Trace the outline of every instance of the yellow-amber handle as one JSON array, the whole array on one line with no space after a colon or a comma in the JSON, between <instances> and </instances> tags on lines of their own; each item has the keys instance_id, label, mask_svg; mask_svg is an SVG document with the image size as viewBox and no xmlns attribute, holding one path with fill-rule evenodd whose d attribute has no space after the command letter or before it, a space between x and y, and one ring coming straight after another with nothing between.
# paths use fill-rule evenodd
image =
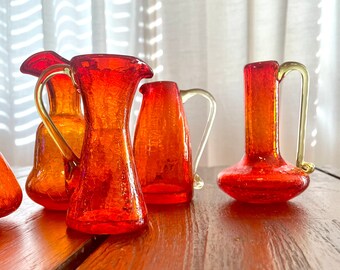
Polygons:
<instances>
[{"instance_id":1,"label":"yellow-amber handle","mask_svg":"<svg viewBox=\"0 0 340 270\"><path fill-rule=\"evenodd\" d=\"M203 97L209 101L209 108L210 106L208 117L206 124L200 143L198 147L197 153L194 160L194 188L196 189L200 189L204 186L204 182L202 178L198 175L197 171L198 165L202 155L209 136L210 134L215 117L216 113L216 102L214 98L208 91L201 89L191 89L187 90L181 90L180 92L182 100L183 104L184 103L192 97L198 95Z\"/></svg>"},{"instance_id":2,"label":"yellow-amber handle","mask_svg":"<svg viewBox=\"0 0 340 270\"><path fill-rule=\"evenodd\" d=\"M79 164L79 159L64 138L53 122L48 113L43 103L43 95L42 95L44 87L49 80L54 76L59 74L63 74L67 75L72 79L70 68L69 65L61 64L51 66L43 71L36 84L35 91L35 103L39 114L47 130L58 147L63 155L69 162L71 165L76 166Z\"/></svg>"},{"instance_id":3,"label":"yellow-amber handle","mask_svg":"<svg viewBox=\"0 0 340 270\"><path fill-rule=\"evenodd\" d=\"M299 71L302 77L302 90L300 110L299 132L298 135L298 145L296 162L296 166L302 169L307 173L312 173L316 166L312 163L304 161L305 145L305 138L307 122L308 101L309 91L309 75L307 70L305 66L297 62L284 62L280 67L278 73L278 80L281 81L285 76L287 74L291 71L295 70Z\"/></svg>"}]
</instances>

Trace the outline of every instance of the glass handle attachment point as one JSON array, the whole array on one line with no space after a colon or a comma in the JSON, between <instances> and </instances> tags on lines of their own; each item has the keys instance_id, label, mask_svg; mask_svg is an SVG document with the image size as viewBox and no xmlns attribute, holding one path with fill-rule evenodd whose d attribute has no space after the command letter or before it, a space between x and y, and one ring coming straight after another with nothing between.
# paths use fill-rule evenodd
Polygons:
<instances>
[{"instance_id":1,"label":"glass handle attachment point","mask_svg":"<svg viewBox=\"0 0 340 270\"><path fill-rule=\"evenodd\" d=\"M309 91L309 75L307 70L305 66L297 62L284 62L280 67L278 73L278 80L281 81L285 76L287 74L291 71L295 70L299 71L302 77L302 90L300 110L299 130L298 135L298 145L296 162L296 166L300 168L307 173L312 173L316 166L312 163L304 161L305 145L305 138L307 122L308 101Z\"/></svg>"}]
</instances>

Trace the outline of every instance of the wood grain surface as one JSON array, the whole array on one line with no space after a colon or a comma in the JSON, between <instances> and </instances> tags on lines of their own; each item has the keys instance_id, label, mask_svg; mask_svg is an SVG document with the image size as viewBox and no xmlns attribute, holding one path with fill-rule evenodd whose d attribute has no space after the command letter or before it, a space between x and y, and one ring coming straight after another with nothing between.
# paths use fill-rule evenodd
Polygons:
<instances>
[{"instance_id":1,"label":"wood grain surface","mask_svg":"<svg viewBox=\"0 0 340 270\"><path fill-rule=\"evenodd\" d=\"M216 176L221 168L204 169L199 174L208 181L204 189L195 192L194 200L191 204L168 206L149 206L149 227L145 231L128 235L104 237L93 237L67 229L65 223L65 213L45 210L24 195L23 203L17 211L6 217L0 219L0 269L77 269L163 269L284 269L340 269L340 179L320 171L311 174L311 185L305 192L289 203L273 205L249 205L236 202L219 190L215 182ZM19 177L20 185L24 185L25 177Z\"/></svg>"},{"instance_id":2,"label":"wood grain surface","mask_svg":"<svg viewBox=\"0 0 340 270\"><path fill-rule=\"evenodd\" d=\"M86 252L82 250L88 243L96 242L91 236L68 230L65 224L65 212L48 211L43 208L29 199L23 189L24 195L22 203L18 210L11 214L5 217L0 219L0 269L14 269L18 270L27 269L53 269L58 267L63 264L67 265L68 259L78 252ZM18 180L23 188L25 183L26 177L20 175L27 175L27 172L17 172Z\"/></svg>"},{"instance_id":3,"label":"wood grain surface","mask_svg":"<svg viewBox=\"0 0 340 270\"><path fill-rule=\"evenodd\" d=\"M310 187L300 196L288 203L273 205L249 205L236 202L219 190L215 183L216 169L212 169L210 178L208 172L203 176L209 180L204 189L195 192L194 200L190 205L160 206L149 207L150 224L147 230L138 234L119 236L111 236L91 255L84 262L78 269L211 269L340 269L340 180L320 172L312 174Z\"/></svg>"},{"instance_id":4,"label":"wood grain surface","mask_svg":"<svg viewBox=\"0 0 340 270\"><path fill-rule=\"evenodd\" d=\"M331 166L323 166L321 167L317 167L316 170L317 170L324 173L334 177L338 179L340 179L340 168L336 168Z\"/></svg>"}]
</instances>

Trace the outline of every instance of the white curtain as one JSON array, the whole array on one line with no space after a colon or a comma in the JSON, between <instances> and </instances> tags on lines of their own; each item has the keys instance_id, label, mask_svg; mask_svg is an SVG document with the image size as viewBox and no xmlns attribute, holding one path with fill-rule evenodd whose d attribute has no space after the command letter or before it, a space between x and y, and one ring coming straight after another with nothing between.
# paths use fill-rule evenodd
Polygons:
<instances>
[{"instance_id":1,"label":"white curtain","mask_svg":"<svg viewBox=\"0 0 340 270\"><path fill-rule=\"evenodd\" d=\"M0 1L0 150L12 166L32 166L35 132L40 120L34 107L33 92L36 78L20 73L19 69L22 62L33 53L44 50L53 50L68 59L77 54L96 53L109 53L134 55L148 62L156 72L153 80L175 80L181 89L198 87L209 90L217 100L217 114L215 123L200 166L231 165L240 159L244 151L244 121L243 66L250 62L269 60L302 62L310 72L310 94L308 126L306 142L306 160L314 162L319 166L331 165L335 167L340 165L339 139L340 123L338 86L340 81L337 71L339 67L340 5L336 0L271 1L267 0L107 0L17 0L19 1ZM300 93L300 74L291 73L280 85L280 149L286 161L295 162ZM208 108L202 99L198 98L185 105L191 133L193 151L197 148ZM141 98L138 94L131 117L133 128Z\"/></svg>"}]
</instances>

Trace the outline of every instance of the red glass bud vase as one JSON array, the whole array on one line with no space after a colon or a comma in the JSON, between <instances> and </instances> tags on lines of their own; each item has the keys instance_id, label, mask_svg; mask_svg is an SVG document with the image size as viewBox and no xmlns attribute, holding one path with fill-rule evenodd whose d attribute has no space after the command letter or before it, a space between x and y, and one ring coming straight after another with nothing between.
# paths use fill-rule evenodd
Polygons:
<instances>
[{"instance_id":1,"label":"red glass bud vase","mask_svg":"<svg viewBox=\"0 0 340 270\"><path fill-rule=\"evenodd\" d=\"M63 154L69 165L67 174L72 178L77 178L78 185L71 196L66 218L67 227L90 234L116 234L127 233L147 227L147 211L137 174L132 152L132 148L130 140L129 121L131 107L135 91L141 79L152 77L153 73L148 65L135 57L119 55L99 54L74 56L68 65L55 65L43 72L36 85L35 99L38 111L47 129ZM43 105L42 94L43 87L49 79L59 74L65 74L71 78L76 88L80 91L84 106L85 128L84 142L80 156L76 154L59 131Z\"/></svg>"},{"instance_id":2,"label":"red glass bud vase","mask_svg":"<svg viewBox=\"0 0 340 270\"><path fill-rule=\"evenodd\" d=\"M20 206L22 199L22 191L11 169L1 153L0 154L0 217L3 217L13 212Z\"/></svg>"},{"instance_id":3,"label":"red glass bud vase","mask_svg":"<svg viewBox=\"0 0 340 270\"><path fill-rule=\"evenodd\" d=\"M314 170L314 165L303 161L308 93L308 73L304 66L295 62L288 62L281 65L274 61L252 63L245 66L244 70L245 84L245 124L246 128L245 141L245 154L241 161L235 165L224 170L218 175L218 185L225 192L237 200L249 203L275 203L288 201L303 192L308 186L310 179L308 174ZM297 166L288 163L281 157L279 149L278 122L278 114L279 84L283 77L292 70L297 70L301 72L303 81L300 117L300 124Z\"/></svg>"},{"instance_id":4,"label":"red glass bud vase","mask_svg":"<svg viewBox=\"0 0 340 270\"><path fill-rule=\"evenodd\" d=\"M64 163L64 159L62 155L43 123L38 126L36 134L35 150L33 167L26 181L26 191L28 195L32 200L48 209L55 210L67 210L69 201L69 196L72 192L76 183L70 183L65 176ZM50 80L47 84L47 90L49 102L49 114L60 131L77 154L79 155L81 150L84 133L84 119L81 112L80 101L80 95L75 89L70 78L63 74L59 74ZM70 62L53 51L44 51L35 54L26 59L21 66L21 72L39 77L44 70L53 65L58 64L66 64Z\"/></svg>"},{"instance_id":5,"label":"red glass bud vase","mask_svg":"<svg viewBox=\"0 0 340 270\"><path fill-rule=\"evenodd\" d=\"M179 90L176 82L166 81L159 81L143 84L139 91L143 94L143 99L139 116L138 117L134 139L134 154L137 170L145 200L147 204L173 204L191 202L193 194L193 188L197 189L203 187L203 181L196 172L200 158L209 135L215 115L216 109L215 101L209 92L201 89ZM207 122L197 154L193 166L189 131L182 103L195 95L200 95L208 100L210 105L210 111Z\"/></svg>"}]
</instances>

